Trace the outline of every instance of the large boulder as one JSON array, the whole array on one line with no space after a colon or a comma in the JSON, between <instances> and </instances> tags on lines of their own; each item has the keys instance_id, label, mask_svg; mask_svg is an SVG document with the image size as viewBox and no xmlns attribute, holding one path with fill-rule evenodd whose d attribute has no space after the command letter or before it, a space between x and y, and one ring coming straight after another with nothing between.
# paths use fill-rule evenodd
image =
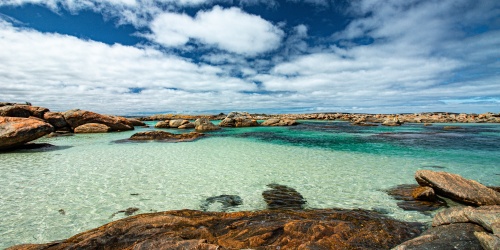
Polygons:
<instances>
[{"instance_id":1,"label":"large boulder","mask_svg":"<svg viewBox=\"0 0 500 250\"><path fill-rule=\"evenodd\" d=\"M19 146L39 138L52 132L54 129L51 125L45 122L36 119L13 117L0 117L0 150L3 150Z\"/></svg>"},{"instance_id":2,"label":"large boulder","mask_svg":"<svg viewBox=\"0 0 500 250\"><path fill-rule=\"evenodd\" d=\"M196 132L187 133L181 134L175 134L163 131L147 131L145 132L140 132L133 135L129 138L129 140L136 141L154 141L177 142L181 142L192 141L204 136L204 134Z\"/></svg>"},{"instance_id":3,"label":"large boulder","mask_svg":"<svg viewBox=\"0 0 500 250\"><path fill-rule=\"evenodd\" d=\"M273 210L255 211L227 213L223 212L208 212L185 210L141 214L115 221L94 229L76 235L68 239L52 243L37 245L22 245L13 247L8 250L21 249L44 249L48 250L65 249L243 249L388 249L419 234L421 229L412 223L396 221L372 211L356 210L324 209L299 211Z\"/></svg>"},{"instance_id":4,"label":"large boulder","mask_svg":"<svg viewBox=\"0 0 500 250\"><path fill-rule=\"evenodd\" d=\"M259 124L256 120L251 117L251 115L246 112L230 112L227 117L220 122L219 126L224 127L250 127L259 126Z\"/></svg>"},{"instance_id":5,"label":"large boulder","mask_svg":"<svg viewBox=\"0 0 500 250\"><path fill-rule=\"evenodd\" d=\"M124 117L103 115L96 113L88 111L81 110L75 109L77 110L70 110L63 113L63 115L66 121L71 127L73 129L84 124L91 123L97 123L106 125L111 128L111 131L120 131L133 130L134 128L133 124Z\"/></svg>"},{"instance_id":6,"label":"large boulder","mask_svg":"<svg viewBox=\"0 0 500 250\"><path fill-rule=\"evenodd\" d=\"M9 117L22 117L27 118L32 115L31 114L28 110L21 106L17 105L6 105L8 106L4 106L0 107L0 116Z\"/></svg>"},{"instance_id":7,"label":"large boulder","mask_svg":"<svg viewBox=\"0 0 500 250\"><path fill-rule=\"evenodd\" d=\"M74 129L74 133L106 133L111 131L111 128L106 125L97 123L88 123L77 127Z\"/></svg>"},{"instance_id":8,"label":"large boulder","mask_svg":"<svg viewBox=\"0 0 500 250\"><path fill-rule=\"evenodd\" d=\"M473 180L469 180L464 178L459 175L445 172L438 172L430 170L420 170L416 172L415 177L416 181L422 186L428 186L434 189L437 195L443 196L465 204L477 206L490 205L500 205L500 193L497 192Z\"/></svg>"},{"instance_id":9,"label":"large boulder","mask_svg":"<svg viewBox=\"0 0 500 250\"><path fill-rule=\"evenodd\" d=\"M194 130L203 132L206 131L210 131L219 130L220 128L212 123L209 119L205 118L199 118L194 122L195 128L196 129Z\"/></svg>"},{"instance_id":10,"label":"large boulder","mask_svg":"<svg viewBox=\"0 0 500 250\"><path fill-rule=\"evenodd\" d=\"M44 121L45 120L53 126L56 130L62 128L68 127L69 126L61 112L46 112L43 117Z\"/></svg>"}]
</instances>

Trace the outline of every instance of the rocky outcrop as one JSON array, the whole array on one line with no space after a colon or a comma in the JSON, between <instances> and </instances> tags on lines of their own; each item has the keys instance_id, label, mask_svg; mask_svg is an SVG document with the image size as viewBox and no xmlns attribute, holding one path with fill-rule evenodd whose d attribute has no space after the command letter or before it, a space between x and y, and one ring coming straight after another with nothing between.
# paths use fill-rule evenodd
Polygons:
<instances>
[{"instance_id":1,"label":"rocky outcrop","mask_svg":"<svg viewBox=\"0 0 500 250\"><path fill-rule=\"evenodd\" d=\"M88 123L77 127L74 129L74 133L106 133L111 131L111 128L106 125L97 123Z\"/></svg>"},{"instance_id":2,"label":"rocky outcrop","mask_svg":"<svg viewBox=\"0 0 500 250\"><path fill-rule=\"evenodd\" d=\"M220 122L219 126L224 127L250 127L259 126L259 124L251 115L246 112L232 112L228 114L228 115L225 119Z\"/></svg>"},{"instance_id":3,"label":"rocky outcrop","mask_svg":"<svg viewBox=\"0 0 500 250\"><path fill-rule=\"evenodd\" d=\"M262 195L264 199L267 204L268 209L285 209L298 210L303 209L303 207L306 203L306 201L302 195L294 189L283 185L275 184L269 184L268 187L272 188L263 192Z\"/></svg>"},{"instance_id":4,"label":"rocky outcrop","mask_svg":"<svg viewBox=\"0 0 500 250\"><path fill-rule=\"evenodd\" d=\"M130 121L123 117L103 115L89 111L80 110L76 109L77 110L70 110L63 113L63 115L66 121L70 126L73 129L84 124L91 123L97 123L106 125L111 128L111 131L121 131L132 130L135 128Z\"/></svg>"},{"instance_id":5,"label":"rocky outcrop","mask_svg":"<svg viewBox=\"0 0 500 250\"><path fill-rule=\"evenodd\" d=\"M25 105L10 105L8 106L4 106L0 107L0 116L9 117L20 117L27 118L32 115L28 112L30 111L24 108Z\"/></svg>"},{"instance_id":6,"label":"rocky outcrop","mask_svg":"<svg viewBox=\"0 0 500 250\"><path fill-rule=\"evenodd\" d=\"M426 201L436 201L437 199L436 195L433 189L429 187L416 187L412 192L412 196L415 200Z\"/></svg>"},{"instance_id":7,"label":"rocky outcrop","mask_svg":"<svg viewBox=\"0 0 500 250\"><path fill-rule=\"evenodd\" d=\"M153 141L175 142L183 142L192 141L204 136L204 134L196 132L187 133L181 134L175 134L163 131L147 131L145 132L140 132L133 135L129 138L129 140L136 141L148 141L155 140Z\"/></svg>"},{"instance_id":8,"label":"rocky outcrop","mask_svg":"<svg viewBox=\"0 0 500 250\"><path fill-rule=\"evenodd\" d=\"M269 119L260 124L262 126L290 126L297 125L297 124L296 120L288 119Z\"/></svg>"},{"instance_id":9,"label":"rocky outcrop","mask_svg":"<svg viewBox=\"0 0 500 250\"><path fill-rule=\"evenodd\" d=\"M39 138L50 133L54 130L53 126L45 122L41 121L37 119L26 118L12 117L0 117L0 150L4 150L16 147Z\"/></svg>"},{"instance_id":10,"label":"rocky outcrop","mask_svg":"<svg viewBox=\"0 0 500 250\"><path fill-rule=\"evenodd\" d=\"M194 122L195 128L196 129L194 130L203 132L208 131L212 131L219 130L220 128L212 123L208 118L199 118Z\"/></svg>"},{"instance_id":11,"label":"rocky outcrop","mask_svg":"<svg viewBox=\"0 0 500 250\"><path fill-rule=\"evenodd\" d=\"M142 214L128 217L76 235L66 240L47 244L15 246L9 249L45 249L49 250L64 249L241 249L388 249L406 240L414 237L420 233L420 228L415 224L397 221L371 211L357 210L326 209L318 210L294 211L290 210L268 210L252 212L236 212L232 213L216 212L207 212L187 210Z\"/></svg>"},{"instance_id":12,"label":"rocky outcrop","mask_svg":"<svg viewBox=\"0 0 500 250\"><path fill-rule=\"evenodd\" d=\"M430 170L420 170L416 172L415 177L416 181L422 186L427 186L433 188L436 193L441 196L447 197L456 201L469 205L481 206L486 205L500 205L500 193L497 192L475 181L466 179L459 175L445 172L438 172Z\"/></svg>"}]
</instances>

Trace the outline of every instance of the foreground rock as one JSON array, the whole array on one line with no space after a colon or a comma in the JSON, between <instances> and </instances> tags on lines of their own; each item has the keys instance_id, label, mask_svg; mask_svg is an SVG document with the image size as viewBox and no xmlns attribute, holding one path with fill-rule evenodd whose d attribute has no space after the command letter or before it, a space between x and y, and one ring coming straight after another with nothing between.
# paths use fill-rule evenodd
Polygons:
<instances>
[{"instance_id":1,"label":"foreground rock","mask_svg":"<svg viewBox=\"0 0 500 250\"><path fill-rule=\"evenodd\" d=\"M196 132L197 131L203 132L206 131L212 131L219 130L220 128L212 123L209 119L205 118L198 118L194 123Z\"/></svg>"},{"instance_id":2,"label":"foreground rock","mask_svg":"<svg viewBox=\"0 0 500 250\"><path fill-rule=\"evenodd\" d=\"M50 133L53 132L53 126L47 123L40 120L36 119L13 117L0 117L0 150L10 149L24 144L28 142L32 141Z\"/></svg>"},{"instance_id":3,"label":"foreground rock","mask_svg":"<svg viewBox=\"0 0 500 250\"><path fill-rule=\"evenodd\" d=\"M76 109L77 110L70 110L63 113L65 119L72 129L74 129L82 125L89 123L96 123L103 124L110 127L110 131L120 131L133 130L134 128L133 124L127 119L123 117L103 115L89 111L80 110Z\"/></svg>"},{"instance_id":4,"label":"foreground rock","mask_svg":"<svg viewBox=\"0 0 500 250\"><path fill-rule=\"evenodd\" d=\"M230 112L225 119L220 122L219 126L224 127L250 127L259 126L259 124L251 115L246 112Z\"/></svg>"},{"instance_id":5,"label":"foreground rock","mask_svg":"<svg viewBox=\"0 0 500 250\"><path fill-rule=\"evenodd\" d=\"M285 209L298 210L303 209L303 207L306 203L306 201L302 195L294 189L283 185L275 184L269 184L268 187L272 188L263 192L262 195L269 209Z\"/></svg>"},{"instance_id":6,"label":"foreground rock","mask_svg":"<svg viewBox=\"0 0 500 250\"><path fill-rule=\"evenodd\" d=\"M183 142L192 141L204 136L204 134L196 132L187 133L181 134L175 134L163 131L147 131L145 132L140 132L133 135L129 138L129 140L136 141L148 141L155 140L153 141L175 142Z\"/></svg>"},{"instance_id":7,"label":"foreground rock","mask_svg":"<svg viewBox=\"0 0 500 250\"><path fill-rule=\"evenodd\" d=\"M17 249L154 249L333 249L388 249L406 240L414 237L420 233L420 228L415 224L397 221L371 211L355 210L327 209L323 210L293 211L281 210L227 213L221 212L206 212L186 210L144 214L128 217L76 235L66 240L54 243L37 245L21 245L10 248L10 250Z\"/></svg>"},{"instance_id":8,"label":"foreground rock","mask_svg":"<svg viewBox=\"0 0 500 250\"><path fill-rule=\"evenodd\" d=\"M438 172L430 170L420 170L416 172L415 177L416 181L422 186L427 186L433 188L437 195L446 197L465 204L477 206L490 205L500 205L500 193L497 192L475 181L466 179L459 175L445 172Z\"/></svg>"},{"instance_id":9,"label":"foreground rock","mask_svg":"<svg viewBox=\"0 0 500 250\"><path fill-rule=\"evenodd\" d=\"M409 241L403 243L394 249L400 250L407 249L462 249L466 250L473 249L499 249L500 237L500 232L497 230L500 229L500 206L483 206L478 208L468 207L455 207L446 209L441 211L434 217L431 228L418 237Z\"/></svg>"}]
</instances>

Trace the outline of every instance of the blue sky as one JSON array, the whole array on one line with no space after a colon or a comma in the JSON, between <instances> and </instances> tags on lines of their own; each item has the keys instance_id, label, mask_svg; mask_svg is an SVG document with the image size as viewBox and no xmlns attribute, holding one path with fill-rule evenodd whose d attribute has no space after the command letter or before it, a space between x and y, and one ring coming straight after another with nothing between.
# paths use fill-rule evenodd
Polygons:
<instances>
[{"instance_id":1,"label":"blue sky","mask_svg":"<svg viewBox=\"0 0 500 250\"><path fill-rule=\"evenodd\" d=\"M500 112L500 2L492 0L471 1L467 0L358 0L354 1L313 0L63 0L0 0L0 102L29 102L58 111L77 108L118 115L174 112L187 113L215 113L235 110L272 113L341 112L380 113L441 111L456 112Z\"/></svg>"}]
</instances>

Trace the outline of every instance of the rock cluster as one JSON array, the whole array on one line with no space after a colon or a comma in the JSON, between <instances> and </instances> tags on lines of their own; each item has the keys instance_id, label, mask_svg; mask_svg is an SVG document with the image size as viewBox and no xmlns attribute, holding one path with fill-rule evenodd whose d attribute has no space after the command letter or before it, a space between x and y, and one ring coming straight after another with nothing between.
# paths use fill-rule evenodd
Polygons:
<instances>
[{"instance_id":1,"label":"rock cluster","mask_svg":"<svg viewBox=\"0 0 500 250\"><path fill-rule=\"evenodd\" d=\"M150 141L155 140L153 141L175 142L183 142L192 141L204 136L204 134L196 132L187 133L181 134L175 134L163 131L147 131L145 132L140 132L135 134L131 136L128 140L135 141Z\"/></svg>"},{"instance_id":2,"label":"rock cluster","mask_svg":"<svg viewBox=\"0 0 500 250\"><path fill-rule=\"evenodd\" d=\"M439 196L445 197L469 206L459 206L448 208L437 213L434 217L431 228L418 237L401 244L394 249L400 250L409 249L485 249L489 250L500 249L500 193L475 181L466 179L458 175L444 172L437 172L429 170L420 170L415 173L415 178L422 187L414 189L415 198L420 199L433 199L432 190Z\"/></svg>"},{"instance_id":3,"label":"rock cluster","mask_svg":"<svg viewBox=\"0 0 500 250\"><path fill-rule=\"evenodd\" d=\"M48 108L32 106L27 104L4 103L0 103L0 139L0 150L4 150L19 146L39 138L52 132L59 132L52 135L63 134L68 132L81 133L101 133L115 131L133 130L135 124L145 124L139 121L130 120L123 117L104 115L88 111L80 110L71 110L64 112L50 112Z\"/></svg>"},{"instance_id":4,"label":"rock cluster","mask_svg":"<svg viewBox=\"0 0 500 250\"><path fill-rule=\"evenodd\" d=\"M225 118L220 122L219 126L224 127L248 127L259 126L259 124L249 113L245 112L232 112L228 114L226 118Z\"/></svg>"}]
</instances>

